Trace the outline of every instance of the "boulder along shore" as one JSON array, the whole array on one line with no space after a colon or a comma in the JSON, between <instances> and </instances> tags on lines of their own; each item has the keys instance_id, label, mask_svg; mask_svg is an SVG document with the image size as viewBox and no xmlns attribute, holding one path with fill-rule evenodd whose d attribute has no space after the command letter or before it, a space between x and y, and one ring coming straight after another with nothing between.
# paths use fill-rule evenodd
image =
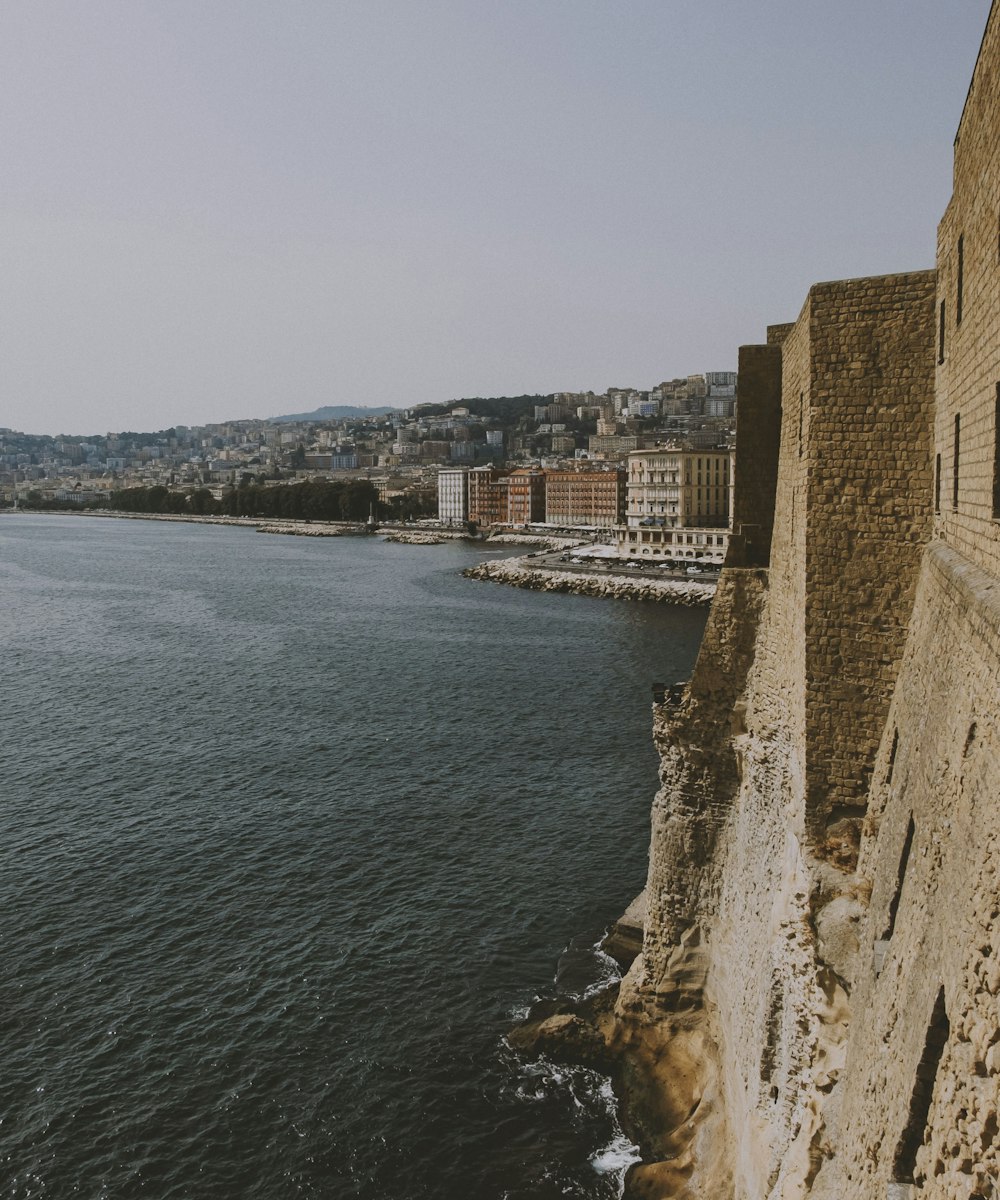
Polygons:
<instances>
[{"instance_id":1,"label":"boulder along shore","mask_svg":"<svg viewBox=\"0 0 1000 1200\"><path fill-rule=\"evenodd\" d=\"M701 606L710 604L717 588L714 582L641 578L612 574L599 575L529 565L523 557L484 562L465 569L462 574L470 578L505 584L526 589L622 599L644 600L677 605Z\"/></svg>"}]
</instances>

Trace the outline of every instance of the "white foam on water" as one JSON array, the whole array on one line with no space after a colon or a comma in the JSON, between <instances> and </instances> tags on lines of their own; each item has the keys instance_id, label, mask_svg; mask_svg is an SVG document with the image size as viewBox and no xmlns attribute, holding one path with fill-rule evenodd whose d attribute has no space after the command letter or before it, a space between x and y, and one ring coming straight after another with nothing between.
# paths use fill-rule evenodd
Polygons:
<instances>
[{"instance_id":1,"label":"white foam on water","mask_svg":"<svg viewBox=\"0 0 1000 1200\"><path fill-rule=\"evenodd\" d=\"M630 1142L626 1135L620 1134L610 1143L591 1158L591 1164L599 1174L610 1174L621 1171L622 1175L634 1163L641 1161L641 1157L637 1146Z\"/></svg>"},{"instance_id":2,"label":"white foam on water","mask_svg":"<svg viewBox=\"0 0 1000 1200\"><path fill-rule=\"evenodd\" d=\"M638 1146L631 1142L622 1129L619 1121L617 1104L610 1079L605 1079L600 1084L598 1094L610 1113L614 1123L614 1131L611 1141L591 1157L590 1163L597 1174L616 1176L619 1197L624 1194L625 1176L630 1166L642 1160Z\"/></svg>"},{"instance_id":3,"label":"white foam on water","mask_svg":"<svg viewBox=\"0 0 1000 1200\"><path fill-rule=\"evenodd\" d=\"M588 999L601 992L621 980L622 976L620 967L617 961L601 949L602 937L592 948L596 966L599 972L599 977L585 989L581 999Z\"/></svg>"}]
</instances>

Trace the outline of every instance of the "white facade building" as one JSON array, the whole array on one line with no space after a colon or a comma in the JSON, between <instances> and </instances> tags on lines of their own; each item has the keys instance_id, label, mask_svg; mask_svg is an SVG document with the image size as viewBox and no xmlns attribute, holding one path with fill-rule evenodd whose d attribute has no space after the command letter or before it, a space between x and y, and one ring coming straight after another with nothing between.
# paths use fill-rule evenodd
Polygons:
<instances>
[{"instance_id":1,"label":"white facade building","mask_svg":"<svg viewBox=\"0 0 1000 1200\"><path fill-rule=\"evenodd\" d=\"M699 560L720 563L724 558L729 536L731 461L728 450L653 449L631 453L628 458L626 486L626 524L617 528L618 556L628 559Z\"/></svg>"},{"instance_id":2,"label":"white facade building","mask_svg":"<svg viewBox=\"0 0 1000 1200\"><path fill-rule=\"evenodd\" d=\"M455 524L464 524L468 519L468 470L464 468L457 469L444 469L438 472L438 517L440 521Z\"/></svg>"}]
</instances>

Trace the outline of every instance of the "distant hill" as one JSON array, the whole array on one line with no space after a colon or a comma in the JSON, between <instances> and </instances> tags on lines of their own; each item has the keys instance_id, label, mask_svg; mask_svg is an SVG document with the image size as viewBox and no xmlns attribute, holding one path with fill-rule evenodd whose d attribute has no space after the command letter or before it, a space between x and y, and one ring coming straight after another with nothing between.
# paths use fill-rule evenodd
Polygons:
<instances>
[{"instance_id":1,"label":"distant hill","mask_svg":"<svg viewBox=\"0 0 1000 1200\"><path fill-rule=\"evenodd\" d=\"M349 418L358 418L383 416L396 410L389 407L329 406L323 406L312 411L285 415L269 418L273 422L312 421L326 421L341 420Z\"/></svg>"},{"instance_id":2,"label":"distant hill","mask_svg":"<svg viewBox=\"0 0 1000 1200\"><path fill-rule=\"evenodd\" d=\"M416 406L412 411L421 418L444 415L458 405L468 407L473 414L499 424L516 422L520 417L531 415L535 406L549 403L553 397L539 394L526 394L514 397L475 397L449 401L445 403L427 403Z\"/></svg>"}]
</instances>

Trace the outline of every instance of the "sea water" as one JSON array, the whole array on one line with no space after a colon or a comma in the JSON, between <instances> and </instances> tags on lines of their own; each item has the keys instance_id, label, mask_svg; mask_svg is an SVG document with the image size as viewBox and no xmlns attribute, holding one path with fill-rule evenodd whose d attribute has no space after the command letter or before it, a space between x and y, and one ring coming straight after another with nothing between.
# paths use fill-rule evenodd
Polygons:
<instances>
[{"instance_id":1,"label":"sea water","mask_svg":"<svg viewBox=\"0 0 1000 1200\"><path fill-rule=\"evenodd\" d=\"M524 1200L617 1196L633 1149L619 1126L608 1080L597 1073L517 1060L502 1035L538 994L553 994L561 957L564 990L584 991L614 976L609 961L589 949L643 884L657 764L650 740L650 685L687 676L704 626L704 613L659 605L527 592L463 579L459 570L484 556L481 546L395 546L376 537L321 539L260 535L249 529L95 518L0 515L0 633L3 727L0 779L0 1181L5 1197L346 1198L357 1200Z\"/></svg>"}]
</instances>

